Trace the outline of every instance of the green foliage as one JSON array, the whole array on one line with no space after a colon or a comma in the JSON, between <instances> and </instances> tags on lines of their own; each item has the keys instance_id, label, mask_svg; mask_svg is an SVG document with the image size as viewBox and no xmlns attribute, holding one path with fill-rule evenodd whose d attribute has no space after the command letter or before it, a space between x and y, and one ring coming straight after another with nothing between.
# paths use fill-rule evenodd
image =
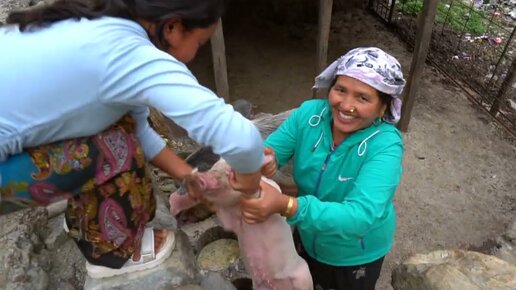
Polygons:
<instances>
[{"instance_id":1,"label":"green foliage","mask_svg":"<svg viewBox=\"0 0 516 290\"><path fill-rule=\"evenodd\" d=\"M486 24L487 20L484 12L475 8L471 9L471 4L466 4L460 0L450 1L451 5L446 5L449 3L443 3L446 1L439 1L437 11L436 22L441 24L444 23L451 28L458 31L464 30L465 32L473 34L482 34L486 32L487 25ZM422 11L423 5L423 0L402 0L397 3L398 7L398 10L407 15L417 16Z\"/></svg>"},{"instance_id":2,"label":"green foliage","mask_svg":"<svg viewBox=\"0 0 516 290\"><path fill-rule=\"evenodd\" d=\"M404 0L397 2L397 4L399 6L399 10L404 14L415 16L416 16L422 11L423 5L423 1L421 0Z\"/></svg>"}]
</instances>

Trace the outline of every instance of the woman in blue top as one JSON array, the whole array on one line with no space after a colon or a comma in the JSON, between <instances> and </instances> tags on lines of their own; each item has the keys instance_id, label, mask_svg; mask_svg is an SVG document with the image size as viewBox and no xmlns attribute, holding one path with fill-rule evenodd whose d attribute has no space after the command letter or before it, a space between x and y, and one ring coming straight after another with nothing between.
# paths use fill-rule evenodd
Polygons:
<instances>
[{"instance_id":1,"label":"woman in blue top","mask_svg":"<svg viewBox=\"0 0 516 290\"><path fill-rule=\"evenodd\" d=\"M248 223L260 222L272 214L279 213L287 217L288 222L296 227L302 247L301 255L307 260L315 285L319 285L324 289L374 289L385 256L392 247L395 229L395 217L393 197L401 176L401 166L403 150L401 135L394 125L399 120L401 104L400 97L405 83L399 63L396 59L378 48L370 47L353 49L330 65L316 80L315 88L329 88L328 99L306 101L274 132L265 141L269 154L275 154L275 161L265 167L263 173L267 176L274 174L277 166L281 167L293 158L294 171L293 176L299 191L297 197L284 195L262 182L262 197L258 199L242 199L243 216Z\"/></svg>"},{"instance_id":2,"label":"woman in blue top","mask_svg":"<svg viewBox=\"0 0 516 290\"><path fill-rule=\"evenodd\" d=\"M236 173L231 181L234 188L251 194L259 189L260 169L263 159L263 146L259 132L254 126L208 89L200 85L185 64L193 59L199 47L209 40L224 9L224 0L60 0L52 4L10 13L6 25L0 27L0 215L30 206L44 205L69 197L66 215L66 227L86 258L88 274L96 278L154 266L168 256L173 248L173 233L146 228L147 223L155 214L155 201L149 177L145 169L145 159L180 181L193 169L172 152L147 121L151 105L186 130L200 144L210 146L228 161Z\"/></svg>"}]
</instances>

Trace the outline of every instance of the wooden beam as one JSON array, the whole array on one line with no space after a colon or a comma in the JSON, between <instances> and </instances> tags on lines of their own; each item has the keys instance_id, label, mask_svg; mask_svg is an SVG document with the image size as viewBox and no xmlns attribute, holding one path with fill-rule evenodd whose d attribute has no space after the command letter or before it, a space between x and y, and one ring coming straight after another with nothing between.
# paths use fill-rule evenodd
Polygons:
<instances>
[{"instance_id":1,"label":"wooden beam","mask_svg":"<svg viewBox=\"0 0 516 290\"><path fill-rule=\"evenodd\" d=\"M221 97L225 99L226 103L230 103L229 87L228 80L227 67L224 38L222 22L219 18L219 22L215 31L211 38L211 44L213 64L215 82L217 94Z\"/></svg>"},{"instance_id":2,"label":"wooden beam","mask_svg":"<svg viewBox=\"0 0 516 290\"><path fill-rule=\"evenodd\" d=\"M404 91L402 110L401 117L397 127L405 133L408 129L412 110L414 103L420 84L421 77L424 70L425 62L428 53L433 27L435 17L437 9L438 0L424 0L423 5L423 9L418 18L418 29L416 37L416 42L412 58L411 66L407 84Z\"/></svg>"},{"instance_id":3,"label":"wooden beam","mask_svg":"<svg viewBox=\"0 0 516 290\"><path fill-rule=\"evenodd\" d=\"M332 13L333 0L319 0L318 32L316 54L317 58L316 69L316 76L327 66L328 45L330 29Z\"/></svg>"}]
</instances>

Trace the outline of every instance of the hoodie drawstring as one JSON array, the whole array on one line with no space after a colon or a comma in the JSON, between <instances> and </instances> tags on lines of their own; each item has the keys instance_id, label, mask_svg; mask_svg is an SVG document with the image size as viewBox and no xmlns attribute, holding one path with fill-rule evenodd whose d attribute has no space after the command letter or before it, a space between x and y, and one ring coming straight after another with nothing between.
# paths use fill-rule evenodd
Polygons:
<instances>
[{"instance_id":1,"label":"hoodie drawstring","mask_svg":"<svg viewBox=\"0 0 516 290\"><path fill-rule=\"evenodd\" d=\"M366 153L367 147L367 140L368 140L380 132L380 130L376 130L376 131L363 140L360 144L357 151L358 156L362 156Z\"/></svg>"},{"instance_id":2,"label":"hoodie drawstring","mask_svg":"<svg viewBox=\"0 0 516 290\"><path fill-rule=\"evenodd\" d=\"M367 149L367 141L374 136L379 133L380 133L380 130L377 130L374 132L362 141L359 146L357 152L358 156L362 156L366 153ZM316 114L311 116L308 121L308 124L312 127L317 127L320 123L322 119L322 117L325 112L327 108L325 106L320 113L319 115ZM324 131L321 131L320 135L317 141L314 145L311 150L311 152L314 152L320 144L322 140L324 135Z\"/></svg>"},{"instance_id":3,"label":"hoodie drawstring","mask_svg":"<svg viewBox=\"0 0 516 290\"><path fill-rule=\"evenodd\" d=\"M321 142L323 138L324 133L322 130L319 138L315 145L313 147L311 151L314 152Z\"/></svg>"}]
</instances>

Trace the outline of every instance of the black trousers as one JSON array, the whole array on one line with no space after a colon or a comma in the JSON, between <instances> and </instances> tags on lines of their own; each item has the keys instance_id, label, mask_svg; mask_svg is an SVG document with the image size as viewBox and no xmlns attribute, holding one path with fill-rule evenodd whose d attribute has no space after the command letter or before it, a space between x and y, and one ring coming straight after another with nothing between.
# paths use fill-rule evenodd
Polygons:
<instances>
[{"instance_id":1,"label":"black trousers","mask_svg":"<svg viewBox=\"0 0 516 290\"><path fill-rule=\"evenodd\" d=\"M315 289L318 290L322 288L324 290L375 290L376 283L380 275L381 269L384 259L384 257L372 262L355 266L334 266L322 263L309 256L304 249L298 237L295 237L297 248L300 255L308 264L312 277Z\"/></svg>"}]
</instances>

